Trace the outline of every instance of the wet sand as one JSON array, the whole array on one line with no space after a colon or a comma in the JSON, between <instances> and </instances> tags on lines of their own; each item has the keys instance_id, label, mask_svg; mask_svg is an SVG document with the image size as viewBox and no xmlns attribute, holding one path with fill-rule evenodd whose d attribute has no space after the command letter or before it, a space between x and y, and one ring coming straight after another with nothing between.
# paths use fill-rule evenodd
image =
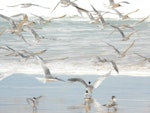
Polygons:
<instances>
[{"instance_id":1,"label":"wet sand","mask_svg":"<svg viewBox=\"0 0 150 113\"><path fill-rule=\"evenodd\" d=\"M150 77L137 77L125 76L121 75L108 77L101 85L101 86L94 90L93 95L93 100L95 101L85 107L84 102L84 98L83 100L85 90L84 86L79 83L75 83L53 82L44 84L35 79L35 75L15 74L1 81L0 82L0 91L1 89L0 98L0 113L32 113L32 107L26 103L26 98L34 97L42 95L43 97L40 99L37 111L37 113L100 113L98 112L104 113L108 113L107 108L101 106L110 100L111 96L115 95L117 100L118 106L118 110L114 112L117 113L149 113L150 111L150 92L149 88L150 84ZM98 76L95 75L81 76L78 75L77 77L81 77L87 81L90 80L94 82ZM75 77L77 76L65 76L63 75L58 77L66 80L71 77ZM110 109L110 113L114 113L112 109Z\"/></svg>"}]
</instances>

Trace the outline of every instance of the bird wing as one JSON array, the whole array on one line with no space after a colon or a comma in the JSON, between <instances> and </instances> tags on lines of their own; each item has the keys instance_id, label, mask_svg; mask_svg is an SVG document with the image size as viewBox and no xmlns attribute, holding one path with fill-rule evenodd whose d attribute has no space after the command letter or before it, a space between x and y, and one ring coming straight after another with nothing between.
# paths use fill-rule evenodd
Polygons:
<instances>
[{"instance_id":1,"label":"bird wing","mask_svg":"<svg viewBox=\"0 0 150 113\"><path fill-rule=\"evenodd\" d=\"M7 6L8 7L16 7L20 5L21 4L16 4L18 5Z\"/></svg>"},{"instance_id":2,"label":"bird wing","mask_svg":"<svg viewBox=\"0 0 150 113\"><path fill-rule=\"evenodd\" d=\"M37 59L42 68L44 72L45 78L49 79L47 78L51 79L54 78L51 74L51 73L49 69L44 63L42 58L38 56L36 56Z\"/></svg>"},{"instance_id":3,"label":"bird wing","mask_svg":"<svg viewBox=\"0 0 150 113\"><path fill-rule=\"evenodd\" d=\"M0 18L1 16L2 18L7 20L8 21L9 21L10 26L14 29L18 28L17 27L13 19L4 15L0 14Z\"/></svg>"},{"instance_id":4,"label":"bird wing","mask_svg":"<svg viewBox=\"0 0 150 113\"><path fill-rule=\"evenodd\" d=\"M120 55L121 53L116 47L106 42L105 43L111 47Z\"/></svg>"},{"instance_id":5,"label":"bird wing","mask_svg":"<svg viewBox=\"0 0 150 113\"><path fill-rule=\"evenodd\" d=\"M71 78L69 79L68 80L68 81L75 82L79 82L83 84L84 85L86 86L84 87L88 87L87 83L82 79L80 78Z\"/></svg>"},{"instance_id":6,"label":"bird wing","mask_svg":"<svg viewBox=\"0 0 150 113\"><path fill-rule=\"evenodd\" d=\"M130 4L130 3L126 1L122 1L118 3L123 3Z\"/></svg>"},{"instance_id":7,"label":"bird wing","mask_svg":"<svg viewBox=\"0 0 150 113\"><path fill-rule=\"evenodd\" d=\"M40 38L41 37L37 34L35 30L29 27L28 27L31 32L33 35L36 41L39 42Z\"/></svg>"},{"instance_id":8,"label":"bird wing","mask_svg":"<svg viewBox=\"0 0 150 113\"><path fill-rule=\"evenodd\" d=\"M118 68L115 62L113 61L109 61L112 63L113 67L118 74L119 72Z\"/></svg>"},{"instance_id":9,"label":"bird wing","mask_svg":"<svg viewBox=\"0 0 150 113\"><path fill-rule=\"evenodd\" d=\"M122 13L121 13L117 10L114 8L112 9L117 13L120 18L124 17L123 16Z\"/></svg>"},{"instance_id":10,"label":"bird wing","mask_svg":"<svg viewBox=\"0 0 150 113\"><path fill-rule=\"evenodd\" d=\"M28 98L26 100L28 104L32 105L32 107L34 102L33 99L29 98Z\"/></svg>"},{"instance_id":11,"label":"bird wing","mask_svg":"<svg viewBox=\"0 0 150 113\"><path fill-rule=\"evenodd\" d=\"M148 16L139 21L140 22L135 23L135 25L139 24L143 22L150 17L150 15L148 15Z\"/></svg>"},{"instance_id":12,"label":"bird wing","mask_svg":"<svg viewBox=\"0 0 150 113\"><path fill-rule=\"evenodd\" d=\"M37 98L36 96L37 104L39 100L40 99L44 96L38 96Z\"/></svg>"},{"instance_id":13,"label":"bird wing","mask_svg":"<svg viewBox=\"0 0 150 113\"><path fill-rule=\"evenodd\" d=\"M42 8L49 9L51 8L47 7L35 4L31 4L34 6L41 7Z\"/></svg>"},{"instance_id":14,"label":"bird wing","mask_svg":"<svg viewBox=\"0 0 150 113\"><path fill-rule=\"evenodd\" d=\"M96 88L104 81L106 77L110 76L111 72L110 70L109 72L102 76L101 76L94 82L93 87Z\"/></svg>"},{"instance_id":15,"label":"bird wing","mask_svg":"<svg viewBox=\"0 0 150 113\"><path fill-rule=\"evenodd\" d=\"M125 15L129 15L138 11L140 9L136 9L136 10L131 12Z\"/></svg>"},{"instance_id":16,"label":"bird wing","mask_svg":"<svg viewBox=\"0 0 150 113\"><path fill-rule=\"evenodd\" d=\"M133 46L136 40L134 40L126 49L121 55L121 56L125 56L125 55L129 49Z\"/></svg>"},{"instance_id":17,"label":"bird wing","mask_svg":"<svg viewBox=\"0 0 150 113\"><path fill-rule=\"evenodd\" d=\"M104 25L106 23L100 12L95 9L91 3L92 10L93 9L95 11L101 21L101 24Z\"/></svg>"},{"instance_id":18,"label":"bird wing","mask_svg":"<svg viewBox=\"0 0 150 113\"><path fill-rule=\"evenodd\" d=\"M126 41L130 39L131 36L135 33L137 32L135 31L132 32L122 39L122 41Z\"/></svg>"},{"instance_id":19,"label":"bird wing","mask_svg":"<svg viewBox=\"0 0 150 113\"><path fill-rule=\"evenodd\" d=\"M119 27L113 25L109 25L112 27L118 30L124 39L125 36L123 32Z\"/></svg>"},{"instance_id":20,"label":"bird wing","mask_svg":"<svg viewBox=\"0 0 150 113\"><path fill-rule=\"evenodd\" d=\"M57 7L61 2L61 0L56 4L56 5L51 12L52 13Z\"/></svg>"}]
</instances>

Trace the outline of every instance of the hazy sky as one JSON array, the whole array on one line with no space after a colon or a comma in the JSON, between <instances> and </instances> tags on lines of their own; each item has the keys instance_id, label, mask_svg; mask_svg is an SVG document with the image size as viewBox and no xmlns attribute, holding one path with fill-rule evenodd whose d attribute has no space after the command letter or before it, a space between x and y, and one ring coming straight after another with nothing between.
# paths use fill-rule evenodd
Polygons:
<instances>
[{"instance_id":1,"label":"hazy sky","mask_svg":"<svg viewBox=\"0 0 150 113\"><path fill-rule=\"evenodd\" d=\"M57 9L51 14L50 13L51 11L55 6L58 2L60 0L6 0L4 1L0 0L0 9L4 9L2 10L0 10L0 13L5 15L9 15L10 16L19 13L32 13L44 16L61 15L65 14L72 15L79 15L75 8L71 7L62 7L59 5ZM122 7L118 8L119 11L124 13L124 14L128 13L137 9L139 9L139 11L135 13L130 15L130 17L135 18L141 18L150 15L149 8L150 10L149 5L150 1L148 0L126 0L127 1L131 4L122 4ZM104 4L108 5L109 4L108 0L77 0L76 2L78 5L79 6L88 10L92 10L90 6L90 2L96 9L101 10L107 10L104 5ZM29 8L20 8L20 6L16 7L6 7L8 6L20 4L22 3L32 3L40 5L47 7L49 7L52 9L45 9L33 6ZM115 0L115 2L120 2L121 0ZM107 16L110 17L112 17L112 15ZM122 0L123 1L125 0Z\"/></svg>"}]
</instances>

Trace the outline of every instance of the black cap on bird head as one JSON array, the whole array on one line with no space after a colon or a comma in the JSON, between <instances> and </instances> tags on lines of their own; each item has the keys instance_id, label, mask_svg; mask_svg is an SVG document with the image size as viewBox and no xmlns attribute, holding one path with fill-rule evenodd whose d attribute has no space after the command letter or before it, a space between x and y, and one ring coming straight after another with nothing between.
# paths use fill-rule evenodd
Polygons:
<instances>
[{"instance_id":1,"label":"black cap on bird head","mask_svg":"<svg viewBox=\"0 0 150 113\"><path fill-rule=\"evenodd\" d=\"M116 98L114 97L116 96L112 96L112 99Z\"/></svg>"},{"instance_id":2,"label":"black cap on bird head","mask_svg":"<svg viewBox=\"0 0 150 113\"><path fill-rule=\"evenodd\" d=\"M36 97L33 97L33 99L36 99Z\"/></svg>"}]
</instances>

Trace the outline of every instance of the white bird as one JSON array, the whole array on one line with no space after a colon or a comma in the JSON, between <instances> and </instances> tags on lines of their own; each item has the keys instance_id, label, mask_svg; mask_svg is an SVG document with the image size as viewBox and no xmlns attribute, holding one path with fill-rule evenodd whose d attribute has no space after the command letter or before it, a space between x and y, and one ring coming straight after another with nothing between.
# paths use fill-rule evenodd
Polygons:
<instances>
[{"instance_id":1,"label":"white bird","mask_svg":"<svg viewBox=\"0 0 150 113\"><path fill-rule=\"evenodd\" d=\"M92 94L94 88L95 90L106 78L106 77L110 76L111 72L110 70L107 74L103 75L98 78L97 79L92 85L90 81L87 83L82 79L80 78L72 78L68 79L68 81L75 82L80 82L85 86L87 91L89 91L87 92Z\"/></svg>"},{"instance_id":2,"label":"white bird","mask_svg":"<svg viewBox=\"0 0 150 113\"><path fill-rule=\"evenodd\" d=\"M110 2L109 6L110 8L114 8L121 7L121 4L119 3L123 3L130 4L130 3L126 1L122 1L117 3L114 2L114 0L109 0L109 4Z\"/></svg>"},{"instance_id":3,"label":"white bird","mask_svg":"<svg viewBox=\"0 0 150 113\"><path fill-rule=\"evenodd\" d=\"M51 13L56 9L59 4L62 4L64 8L65 7L69 7L67 6L71 5L75 6L77 4L73 3L77 0L72 1L68 0L60 0L52 10Z\"/></svg>"},{"instance_id":4,"label":"white bird","mask_svg":"<svg viewBox=\"0 0 150 113\"><path fill-rule=\"evenodd\" d=\"M21 6L21 8L27 8L33 6L42 7L40 8L51 9L49 7L45 7L40 5L29 3L23 3L21 4L20 4L9 6L6 7L14 7Z\"/></svg>"},{"instance_id":5,"label":"white bird","mask_svg":"<svg viewBox=\"0 0 150 113\"><path fill-rule=\"evenodd\" d=\"M106 27L108 24L109 26L109 23L105 21L102 15L101 16L101 12L97 11L93 6L91 3L91 6L94 11L98 17L99 18L93 19L97 24L98 20L101 24L102 25L102 29Z\"/></svg>"},{"instance_id":6,"label":"white bird","mask_svg":"<svg viewBox=\"0 0 150 113\"><path fill-rule=\"evenodd\" d=\"M129 15L138 11L140 10L138 9L137 9L131 12L124 15L117 10L115 9L113 9L118 15L122 20L127 19L129 18L128 14Z\"/></svg>"},{"instance_id":7,"label":"white bird","mask_svg":"<svg viewBox=\"0 0 150 113\"><path fill-rule=\"evenodd\" d=\"M135 39L123 52L119 51L116 47L106 42L105 43L109 46L113 48L119 55L120 58L122 58L126 56L126 54L129 50L130 48L131 50L131 46L132 48L136 40L137 39Z\"/></svg>"},{"instance_id":8,"label":"white bird","mask_svg":"<svg viewBox=\"0 0 150 113\"><path fill-rule=\"evenodd\" d=\"M87 100L93 99L92 98L92 96L88 91L87 89L84 95L84 99Z\"/></svg>"},{"instance_id":9,"label":"white bird","mask_svg":"<svg viewBox=\"0 0 150 113\"><path fill-rule=\"evenodd\" d=\"M39 97L27 98L26 100L28 104L32 106L33 110L33 112L36 112L37 111L37 107L39 102L39 99L43 96L37 96Z\"/></svg>"},{"instance_id":10,"label":"white bird","mask_svg":"<svg viewBox=\"0 0 150 113\"><path fill-rule=\"evenodd\" d=\"M36 77L37 80L38 78L38 80L43 82L43 83L57 81L61 81L65 82L65 81L56 77L52 76L50 71L48 67L44 64L44 61L41 57L37 56L36 57L44 72L44 77Z\"/></svg>"},{"instance_id":11,"label":"white bird","mask_svg":"<svg viewBox=\"0 0 150 113\"><path fill-rule=\"evenodd\" d=\"M110 108L114 108L115 112L117 109L117 104L115 96L112 96L112 98L108 103L103 105L104 107L105 105L108 109L108 112Z\"/></svg>"},{"instance_id":12,"label":"white bird","mask_svg":"<svg viewBox=\"0 0 150 113\"><path fill-rule=\"evenodd\" d=\"M119 31L123 39L122 40L122 41L126 41L129 40L132 35L136 33L136 31L134 31L126 35L124 33L122 29L116 26L112 25L110 25L110 26ZM132 27L131 26L131 28L132 28Z\"/></svg>"},{"instance_id":13,"label":"white bird","mask_svg":"<svg viewBox=\"0 0 150 113\"><path fill-rule=\"evenodd\" d=\"M33 28L29 27L28 28L31 32L33 35L35 39L35 42L38 43L41 39L45 39L45 37L38 34Z\"/></svg>"}]
</instances>

